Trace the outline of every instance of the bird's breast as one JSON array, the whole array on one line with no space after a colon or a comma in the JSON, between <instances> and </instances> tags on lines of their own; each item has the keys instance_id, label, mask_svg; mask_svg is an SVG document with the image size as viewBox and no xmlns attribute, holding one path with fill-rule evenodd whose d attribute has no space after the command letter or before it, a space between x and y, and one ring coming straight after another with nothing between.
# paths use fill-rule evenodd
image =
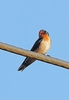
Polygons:
<instances>
[{"instance_id":1,"label":"bird's breast","mask_svg":"<svg viewBox=\"0 0 69 100\"><path fill-rule=\"evenodd\" d=\"M42 41L40 44L40 45L37 52L39 53L46 54L49 49L50 49L51 42L50 38L49 41L43 40Z\"/></svg>"}]
</instances>

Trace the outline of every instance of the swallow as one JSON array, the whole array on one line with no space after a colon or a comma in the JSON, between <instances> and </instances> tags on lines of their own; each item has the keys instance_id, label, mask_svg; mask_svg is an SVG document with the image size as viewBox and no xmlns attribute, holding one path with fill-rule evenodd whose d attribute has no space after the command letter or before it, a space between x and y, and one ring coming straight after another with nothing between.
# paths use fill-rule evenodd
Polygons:
<instances>
[{"instance_id":1,"label":"swallow","mask_svg":"<svg viewBox=\"0 0 69 100\"><path fill-rule=\"evenodd\" d=\"M47 53L50 48L51 44L51 40L49 34L46 30L42 29L44 30L40 30L39 33L39 37L35 43L34 44L30 51L36 52L44 55ZM33 63L36 59L28 57L26 57L24 61L18 69L18 71L22 71L28 66Z\"/></svg>"}]
</instances>

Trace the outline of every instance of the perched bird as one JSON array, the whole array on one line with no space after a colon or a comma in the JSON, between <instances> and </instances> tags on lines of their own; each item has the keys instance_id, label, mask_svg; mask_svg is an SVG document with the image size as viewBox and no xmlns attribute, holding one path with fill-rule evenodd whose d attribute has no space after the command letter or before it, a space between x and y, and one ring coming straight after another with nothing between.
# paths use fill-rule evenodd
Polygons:
<instances>
[{"instance_id":1,"label":"perched bird","mask_svg":"<svg viewBox=\"0 0 69 100\"><path fill-rule=\"evenodd\" d=\"M42 54L46 54L47 52L50 48L51 44L51 40L49 34L46 30L40 30L39 33L39 37L37 41L35 43L31 49L31 51L32 51ZM26 57L26 58L19 68L18 67L18 71L22 71L28 66L36 60L36 59L28 57Z\"/></svg>"}]
</instances>

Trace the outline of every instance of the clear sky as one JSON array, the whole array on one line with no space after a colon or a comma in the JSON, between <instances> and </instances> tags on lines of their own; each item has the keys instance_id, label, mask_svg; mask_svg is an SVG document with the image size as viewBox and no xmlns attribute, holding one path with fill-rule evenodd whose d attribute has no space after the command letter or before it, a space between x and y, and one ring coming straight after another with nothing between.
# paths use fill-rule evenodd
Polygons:
<instances>
[{"instance_id":1,"label":"clear sky","mask_svg":"<svg viewBox=\"0 0 69 100\"><path fill-rule=\"evenodd\" d=\"M69 0L24 0L1 0L0 3L0 42L8 43L9 44L19 47L29 50L33 46L34 42L38 39L38 33L40 29L44 29L48 31L50 35L52 41L52 45L51 48L47 54L53 57L54 57L67 61L69 61ZM38 61L35 62L28 67L22 72L18 72L17 70L25 58L25 57L11 53L1 50L0 51L0 100L69 100L69 70L56 66L42 62Z\"/></svg>"}]
</instances>

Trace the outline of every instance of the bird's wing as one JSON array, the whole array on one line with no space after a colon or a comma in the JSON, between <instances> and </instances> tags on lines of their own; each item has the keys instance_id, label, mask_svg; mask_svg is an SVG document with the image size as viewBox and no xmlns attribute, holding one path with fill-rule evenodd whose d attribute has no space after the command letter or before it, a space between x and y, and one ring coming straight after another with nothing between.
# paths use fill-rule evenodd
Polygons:
<instances>
[{"instance_id":1,"label":"bird's wing","mask_svg":"<svg viewBox=\"0 0 69 100\"><path fill-rule=\"evenodd\" d=\"M28 66L36 60L34 58L26 57L26 58L19 68L18 67L18 71L23 70ZM42 38L39 38L35 43L31 49L31 51L35 51L35 53L38 49L42 40Z\"/></svg>"},{"instance_id":2,"label":"bird's wing","mask_svg":"<svg viewBox=\"0 0 69 100\"><path fill-rule=\"evenodd\" d=\"M38 38L38 40L36 41L31 49L31 51L37 51L39 47L42 40L42 38Z\"/></svg>"}]
</instances>

